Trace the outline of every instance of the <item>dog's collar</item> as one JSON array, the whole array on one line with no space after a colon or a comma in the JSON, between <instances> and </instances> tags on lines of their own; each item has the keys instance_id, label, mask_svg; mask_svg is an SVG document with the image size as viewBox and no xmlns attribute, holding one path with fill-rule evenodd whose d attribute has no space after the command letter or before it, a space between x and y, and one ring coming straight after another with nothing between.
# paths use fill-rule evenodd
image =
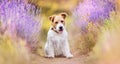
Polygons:
<instances>
[{"instance_id":1,"label":"dog's collar","mask_svg":"<svg viewBox=\"0 0 120 64\"><path fill-rule=\"evenodd\" d=\"M52 28L50 29L57 33L59 33L56 29Z\"/></svg>"}]
</instances>

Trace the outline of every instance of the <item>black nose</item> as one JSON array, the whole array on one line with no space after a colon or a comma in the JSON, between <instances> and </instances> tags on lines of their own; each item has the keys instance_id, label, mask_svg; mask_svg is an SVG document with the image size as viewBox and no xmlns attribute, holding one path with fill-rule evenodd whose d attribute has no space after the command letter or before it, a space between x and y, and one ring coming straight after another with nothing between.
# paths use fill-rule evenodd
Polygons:
<instances>
[{"instance_id":1,"label":"black nose","mask_svg":"<svg viewBox=\"0 0 120 64\"><path fill-rule=\"evenodd\" d=\"M63 30L63 27L61 26L58 28L61 30Z\"/></svg>"}]
</instances>

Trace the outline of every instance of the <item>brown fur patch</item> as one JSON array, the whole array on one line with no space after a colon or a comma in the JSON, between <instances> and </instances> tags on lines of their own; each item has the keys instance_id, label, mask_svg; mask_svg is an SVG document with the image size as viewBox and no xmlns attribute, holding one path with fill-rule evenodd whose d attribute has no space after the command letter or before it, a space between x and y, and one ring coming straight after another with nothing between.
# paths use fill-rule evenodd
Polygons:
<instances>
[{"instance_id":1,"label":"brown fur patch","mask_svg":"<svg viewBox=\"0 0 120 64\"><path fill-rule=\"evenodd\" d=\"M67 13L61 13L60 15L65 19L67 15Z\"/></svg>"}]
</instances>

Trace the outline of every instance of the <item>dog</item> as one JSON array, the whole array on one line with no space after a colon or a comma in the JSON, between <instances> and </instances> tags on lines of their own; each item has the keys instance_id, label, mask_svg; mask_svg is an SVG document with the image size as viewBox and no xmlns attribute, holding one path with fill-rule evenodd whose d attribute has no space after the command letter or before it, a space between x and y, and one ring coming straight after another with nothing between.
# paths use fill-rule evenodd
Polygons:
<instances>
[{"instance_id":1,"label":"dog","mask_svg":"<svg viewBox=\"0 0 120 64\"><path fill-rule=\"evenodd\" d=\"M48 32L47 37L47 41L45 45L44 51L45 53L45 57L52 58L54 58L56 56L61 56L61 55L66 57L67 58L72 58L73 56L70 51L68 40L68 34L65 28L65 19L67 15L67 13L61 13L59 14L50 16L49 19L51 22L51 26Z\"/></svg>"}]
</instances>

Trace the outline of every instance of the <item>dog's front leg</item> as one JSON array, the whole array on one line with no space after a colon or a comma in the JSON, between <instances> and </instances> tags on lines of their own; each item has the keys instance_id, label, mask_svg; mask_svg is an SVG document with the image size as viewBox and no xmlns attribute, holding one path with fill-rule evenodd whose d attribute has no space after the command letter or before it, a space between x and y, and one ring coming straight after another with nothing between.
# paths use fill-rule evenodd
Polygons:
<instances>
[{"instance_id":1,"label":"dog's front leg","mask_svg":"<svg viewBox=\"0 0 120 64\"><path fill-rule=\"evenodd\" d=\"M67 40L66 40L63 46L63 55L67 58L72 58L73 56L70 52L70 50L69 45Z\"/></svg>"},{"instance_id":2,"label":"dog's front leg","mask_svg":"<svg viewBox=\"0 0 120 64\"><path fill-rule=\"evenodd\" d=\"M54 58L54 51L53 42L49 41L46 43L45 50L46 57L50 58Z\"/></svg>"}]
</instances>

